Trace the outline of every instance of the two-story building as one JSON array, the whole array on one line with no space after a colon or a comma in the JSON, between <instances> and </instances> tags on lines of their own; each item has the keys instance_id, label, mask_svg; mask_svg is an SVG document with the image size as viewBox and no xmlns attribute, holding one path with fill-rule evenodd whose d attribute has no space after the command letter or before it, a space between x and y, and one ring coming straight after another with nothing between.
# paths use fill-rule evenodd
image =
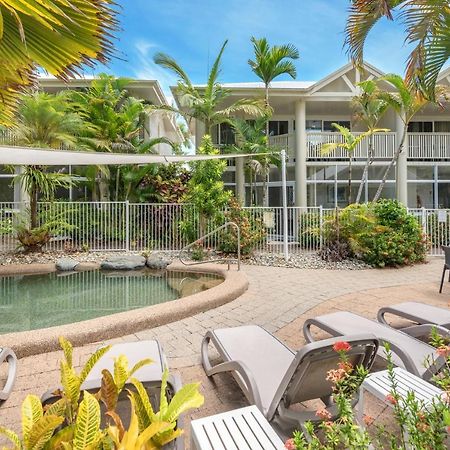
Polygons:
<instances>
[{"instance_id":1,"label":"two-story building","mask_svg":"<svg viewBox=\"0 0 450 450\"><path fill-rule=\"evenodd\" d=\"M156 112L147 117L145 125L142 131L142 138L148 138L165 137L176 143L182 143L184 140L174 116L163 112ZM168 101L157 80L133 80L127 88L129 95L142 99L149 104L160 106L168 104ZM68 89L75 90L82 90L88 88L93 79L92 77L86 77L73 79L66 83L56 78L39 77L37 88L45 92L54 93ZM10 171L0 165L0 202L4 202L21 201L22 195L21 191L17 185L15 190L12 184L13 176ZM171 154L173 149L167 144L162 143L154 147L159 154ZM83 192L78 189L72 188L67 194L68 199L76 199L80 194L83 198ZM5 132L0 135L0 143L10 143L13 138L9 132ZM75 169L68 165L65 169L68 173L73 173Z\"/></svg>"},{"instance_id":2,"label":"two-story building","mask_svg":"<svg viewBox=\"0 0 450 450\"><path fill-rule=\"evenodd\" d=\"M327 155L321 154L322 143L339 141L340 137L331 123L338 123L349 128L355 133L365 131L363 124L355 122L351 103L354 96L358 94L357 83L365 79L376 79L385 75L370 64L365 64L363 71L356 70L350 63L319 81L276 81L271 84L270 103L273 109L273 115L270 121L270 144L287 150L289 157L287 174L289 204L299 206L322 206L328 208L347 205L348 195L348 156L345 151L339 150ZM410 207L450 208L450 103L441 106L426 106L409 125L407 142L396 167L390 173L383 192L384 197L397 198ZM375 134L374 139L375 160L369 170L368 179L364 186L363 200L372 200L386 168L393 155L402 135L404 124L392 109L386 113L379 124L379 128L386 128L391 131ZM226 185L249 204L250 200L250 189L248 181L245 177L242 162L238 158L236 166L229 166L225 176ZM222 84L230 93L223 107L242 98L264 97L264 85L259 82ZM366 139L354 153L352 180L352 195L354 200L360 183L368 149ZM269 206L281 205L281 172L274 166L270 171L267 187ZM228 123L217 127L212 138L217 145L225 145L234 143L234 136ZM198 144L204 131L201 123L193 123L192 130ZM450 86L450 69L446 69L439 77L438 84ZM257 197L261 200L263 185L261 179L257 184ZM381 88L394 91L393 85L381 81Z\"/></svg>"}]
</instances>

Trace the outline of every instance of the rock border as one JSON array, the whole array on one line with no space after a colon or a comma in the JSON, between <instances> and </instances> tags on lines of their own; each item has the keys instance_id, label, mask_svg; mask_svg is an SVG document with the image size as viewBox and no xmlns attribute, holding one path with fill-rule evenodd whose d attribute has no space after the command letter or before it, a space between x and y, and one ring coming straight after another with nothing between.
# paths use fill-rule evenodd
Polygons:
<instances>
[{"instance_id":1,"label":"rock border","mask_svg":"<svg viewBox=\"0 0 450 450\"><path fill-rule=\"evenodd\" d=\"M248 288L248 279L244 273L233 268L229 271L224 267L211 264L187 267L179 263L172 263L167 270L201 273L213 273L222 276L224 280L221 284L205 291L168 302L79 322L47 328L0 335L1 347L11 347L20 358L61 349L57 339L62 335L72 342L73 346L80 346L123 336L147 329L165 325L208 310L218 307L235 299L244 293ZM0 267L0 275L14 275L40 273L50 273L56 271L55 264L30 264L28 265L14 265ZM93 264L83 270L94 269ZM80 265L79 271L85 265Z\"/></svg>"}]
</instances>

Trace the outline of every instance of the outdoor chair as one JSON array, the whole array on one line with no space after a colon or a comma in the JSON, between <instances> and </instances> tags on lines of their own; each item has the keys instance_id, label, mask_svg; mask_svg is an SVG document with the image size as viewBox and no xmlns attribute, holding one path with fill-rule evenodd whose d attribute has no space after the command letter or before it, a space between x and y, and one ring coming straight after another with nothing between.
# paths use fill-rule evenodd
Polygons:
<instances>
[{"instance_id":1,"label":"outdoor chair","mask_svg":"<svg viewBox=\"0 0 450 450\"><path fill-rule=\"evenodd\" d=\"M307 421L317 422L321 420L316 414L317 409L298 408L294 410L290 406L310 400L321 399L334 419L339 414L331 399L333 388L331 382L326 380L328 371L337 368L340 354L333 350L333 345L338 341L344 340L350 343L349 360L354 366L360 365L370 370L378 349L378 340L371 334L363 334L343 337L338 339L334 338L306 345L295 353L262 327L251 325L208 331L203 339L201 352L202 364L208 377L223 372L231 372L249 402L257 407L282 436L287 436L295 429L299 429ZM222 361L212 365L208 353L208 347L210 342L218 352Z\"/></svg>"},{"instance_id":2,"label":"outdoor chair","mask_svg":"<svg viewBox=\"0 0 450 450\"><path fill-rule=\"evenodd\" d=\"M381 346L377 355L385 359L386 355L383 345L387 343L390 347L394 364L402 366L408 371L428 381L445 366L445 358L436 355L436 349L430 345L417 339L409 334L407 328L402 331L394 329L386 325L350 312L341 311L320 316L305 321L303 328L304 335L307 342L315 342L311 332L312 325L334 336L341 336L356 333L368 332L373 334L379 339ZM420 332L429 333L433 327L444 337L450 337L450 331L442 327L429 324L422 324ZM425 368L427 360L430 366Z\"/></svg>"},{"instance_id":3,"label":"outdoor chair","mask_svg":"<svg viewBox=\"0 0 450 450\"><path fill-rule=\"evenodd\" d=\"M443 270L441 280L440 288L439 293L442 293L443 286L445 278L446 270L450 270L450 246L441 246L442 250L444 251L444 255L445 257ZM449 282L450 280L450 272L449 274Z\"/></svg>"},{"instance_id":4,"label":"outdoor chair","mask_svg":"<svg viewBox=\"0 0 450 450\"><path fill-rule=\"evenodd\" d=\"M449 329L450 329L450 309L437 307L422 303L416 302L406 302L381 308L377 314L378 321L384 324L389 325L385 317L386 314L390 314L416 323L414 324L400 329L413 337L418 337L425 336L429 330L429 324L436 325Z\"/></svg>"},{"instance_id":5,"label":"outdoor chair","mask_svg":"<svg viewBox=\"0 0 450 450\"><path fill-rule=\"evenodd\" d=\"M126 355L130 368L143 359L150 358L153 362L138 369L132 376L138 379L145 387L149 395L151 403L155 411L159 411L160 394L160 390L163 371L168 367L166 358L161 346L157 340L148 340L146 341L131 342L112 345L110 350L101 357L95 365L82 385L80 389L93 393L97 393L101 387L102 371L107 368L113 374L114 364L114 359L121 355ZM125 427L128 427L131 408L129 399L127 389L134 390L134 387L130 384L126 384L120 395L116 410L123 421ZM167 395L169 399L181 388L181 380L179 376L175 374L170 374L168 381L168 388ZM53 388L45 393L41 398L43 405L51 404L60 398L54 393L59 391ZM182 437L177 439L166 448L170 449L179 450L184 450L184 439ZM177 428L182 428L183 419L179 418L177 422Z\"/></svg>"},{"instance_id":6,"label":"outdoor chair","mask_svg":"<svg viewBox=\"0 0 450 450\"><path fill-rule=\"evenodd\" d=\"M12 349L6 348L0 348L0 365L4 362L8 364L8 371L6 381L4 387L0 391L0 401L5 401L9 396L12 391L15 382L17 370L17 358L15 354Z\"/></svg>"}]
</instances>

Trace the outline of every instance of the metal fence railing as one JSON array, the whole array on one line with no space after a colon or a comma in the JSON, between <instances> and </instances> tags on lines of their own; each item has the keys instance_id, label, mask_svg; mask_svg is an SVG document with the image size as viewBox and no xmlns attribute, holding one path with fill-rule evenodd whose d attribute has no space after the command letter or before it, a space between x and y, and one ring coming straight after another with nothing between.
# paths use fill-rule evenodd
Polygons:
<instances>
[{"instance_id":1,"label":"metal fence railing","mask_svg":"<svg viewBox=\"0 0 450 450\"><path fill-rule=\"evenodd\" d=\"M160 204L117 202L43 202L38 204L38 219L41 223L50 221L61 222L68 225L52 235L52 239L45 248L50 250L77 249L93 251L178 251L228 221L238 222L237 218L223 210L221 221L203 221L193 205L185 204ZM260 253L283 254L284 236L283 207L246 207L246 221L240 223L243 243L250 242L253 252ZM325 221L336 214L336 210L319 207L288 207L287 212L287 245L289 254L319 251L323 245L322 229ZM440 246L450 244L450 209L421 209L409 209L422 226L428 238L430 255L441 255ZM18 247L16 236L17 225L28 220L29 207L26 203L0 203L0 251L12 250ZM230 233L214 233L202 240L202 245L207 249L219 250L230 245Z\"/></svg>"}]
</instances>

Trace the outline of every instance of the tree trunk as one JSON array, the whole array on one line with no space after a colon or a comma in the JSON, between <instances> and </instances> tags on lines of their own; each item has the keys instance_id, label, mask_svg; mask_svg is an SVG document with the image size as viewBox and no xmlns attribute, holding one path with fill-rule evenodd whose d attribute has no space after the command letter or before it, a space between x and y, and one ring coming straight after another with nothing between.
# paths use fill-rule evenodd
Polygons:
<instances>
[{"instance_id":1,"label":"tree trunk","mask_svg":"<svg viewBox=\"0 0 450 450\"><path fill-rule=\"evenodd\" d=\"M352 185L352 156L350 153L349 158L349 171L348 190L349 188L348 197L348 204L349 206L352 202L352 193L351 189Z\"/></svg>"},{"instance_id":2,"label":"tree trunk","mask_svg":"<svg viewBox=\"0 0 450 450\"><path fill-rule=\"evenodd\" d=\"M120 166L118 166L116 173L116 178L115 195L115 200L116 202L119 201L119 188L120 170Z\"/></svg>"},{"instance_id":3,"label":"tree trunk","mask_svg":"<svg viewBox=\"0 0 450 450\"><path fill-rule=\"evenodd\" d=\"M35 182L33 182L32 185L30 193L30 229L32 230L37 228L38 226L38 213L37 209L38 199L38 190Z\"/></svg>"},{"instance_id":4,"label":"tree trunk","mask_svg":"<svg viewBox=\"0 0 450 450\"><path fill-rule=\"evenodd\" d=\"M380 198L382 192L388 176L389 172L392 168L397 162L400 155L403 150L403 147L406 139L407 133L407 126L405 126L404 130L400 144L397 149L386 170L376 193L373 199L373 202L377 202Z\"/></svg>"},{"instance_id":5,"label":"tree trunk","mask_svg":"<svg viewBox=\"0 0 450 450\"><path fill-rule=\"evenodd\" d=\"M265 105L268 112L268 110L270 105L269 102L269 84L266 84L265 87ZM269 117L266 122L266 132L267 144L269 144Z\"/></svg>"},{"instance_id":6,"label":"tree trunk","mask_svg":"<svg viewBox=\"0 0 450 450\"><path fill-rule=\"evenodd\" d=\"M99 183L98 188L99 186L99 193L100 201L110 201L109 188L108 182L105 178L103 173L100 173Z\"/></svg>"},{"instance_id":7,"label":"tree trunk","mask_svg":"<svg viewBox=\"0 0 450 450\"><path fill-rule=\"evenodd\" d=\"M362 194L366 181L368 178L368 173L369 167L372 163L373 161L373 135L369 135L368 153L368 157L367 157L362 176L355 203L360 203L361 198Z\"/></svg>"}]
</instances>

